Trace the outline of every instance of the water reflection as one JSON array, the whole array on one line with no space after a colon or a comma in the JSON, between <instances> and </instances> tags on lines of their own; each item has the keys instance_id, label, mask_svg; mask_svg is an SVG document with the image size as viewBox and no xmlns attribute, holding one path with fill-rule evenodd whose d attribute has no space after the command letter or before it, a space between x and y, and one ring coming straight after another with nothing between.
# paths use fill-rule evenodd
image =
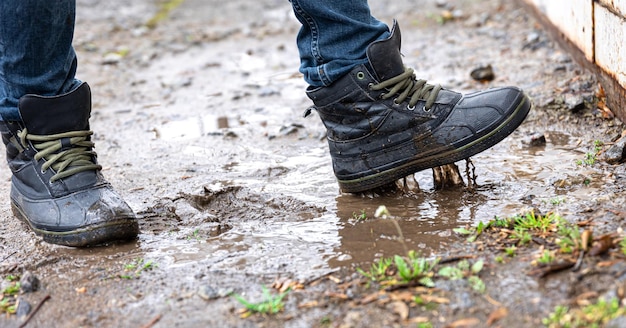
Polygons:
<instances>
[{"instance_id":1,"label":"water reflection","mask_svg":"<svg viewBox=\"0 0 626 328\"><path fill-rule=\"evenodd\" d=\"M450 190L435 192L424 192L410 196L396 195L381 196L374 198L345 195L337 196L337 215L340 221L339 235L341 240L340 247L335 249L337 256L329 260L329 266L335 267L372 262L376 258L404 254L409 250L414 250L426 257L434 253L444 253L449 243L460 240L451 231L455 228L473 222L479 205L484 202L484 197L479 194L470 194L461 190ZM374 218L375 210L382 205L386 206L392 218Z\"/></svg>"}]
</instances>

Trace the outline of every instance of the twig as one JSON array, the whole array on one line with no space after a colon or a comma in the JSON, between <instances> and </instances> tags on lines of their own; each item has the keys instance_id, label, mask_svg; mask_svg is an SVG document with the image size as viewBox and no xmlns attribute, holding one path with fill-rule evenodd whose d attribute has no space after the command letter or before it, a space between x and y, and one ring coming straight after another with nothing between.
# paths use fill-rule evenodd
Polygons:
<instances>
[{"instance_id":1,"label":"twig","mask_svg":"<svg viewBox=\"0 0 626 328\"><path fill-rule=\"evenodd\" d=\"M51 298L51 297L48 293L39 303L35 308L28 316L24 322L18 327L21 328L25 327L28 323L34 316L39 310L45 302Z\"/></svg>"},{"instance_id":2,"label":"twig","mask_svg":"<svg viewBox=\"0 0 626 328\"><path fill-rule=\"evenodd\" d=\"M441 259L436 263L441 264L460 261L464 259L472 259L477 257L474 255L458 255L460 256L456 256L444 258Z\"/></svg>"},{"instance_id":3,"label":"twig","mask_svg":"<svg viewBox=\"0 0 626 328\"><path fill-rule=\"evenodd\" d=\"M583 250L581 250L577 261L576 262L576 263L572 269L574 272L579 270L582 264L584 255L585 255L585 251Z\"/></svg>"},{"instance_id":4,"label":"twig","mask_svg":"<svg viewBox=\"0 0 626 328\"><path fill-rule=\"evenodd\" d=\"M540 278L542 278L552 273L558 272L561 271L574 267L576 264L576 262L572 262L566 261L568 262L562 262L548 265L548 266L532 270L527 274L531 276L536 276Z\"/></svg>"},{"instance_id":5,"label":"twig","mask_svg":"<svg viewBox=\"0 0 626 328\"><path fill-rule=\"evenodd\" d=\"M142 327L143 328L149 328L156 324L161 318L162 316L163 315L159 314L158 315L154 317L151 321Z\"/></svg>"},{"instance_id":6,"label":"twig","mask_svg":"<svg viewBox=\"0 0 626 328\"><path fill-rule=\"evenodd\" d=\"M4 262L5 261L12 256L18 252L16 251L14 251L14 252L8 255L4 258L3 258L1 262Z\"/></svg>"},{"instance_id":7,"label":"twig","mask_svg":"<svg viewBox=\"0 0 626 328\"><path fill-rule=\"evenodd\" d=\"M392 285L384 289L386 292L390 292L402 289L420 286L423 285L418 281L411 281L409 282L400 284Z\"/></svg>"}]
</instances>

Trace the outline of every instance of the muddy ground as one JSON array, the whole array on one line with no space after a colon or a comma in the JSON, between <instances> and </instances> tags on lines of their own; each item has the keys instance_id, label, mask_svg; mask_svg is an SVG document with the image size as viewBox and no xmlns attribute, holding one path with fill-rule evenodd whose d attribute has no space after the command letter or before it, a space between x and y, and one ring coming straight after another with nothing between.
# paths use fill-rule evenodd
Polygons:
<instances>
[{"instance_id":1,"label":"muddy ground","mask_svg":"<svg viewBox=\"0 0 626 328\"><path fill-rule=\"evenodd\" d=\"M32 274L41 282L36 292L21 292L18 314L1 314L0 327L16 327L27 321L29 327L411 327L536 327L559 305L579 306L603 296L623 297L626 265L616 249L582 260L578 267L540 276L532 275L541 248L535 243L509 258L497 244L497 236L484 236L472 244L452 229L475 227L496 217L511 217L533 208L544 213L554 212L598 236L609 232L623 237L625 167L598 160L591 164L580 164L594 149L596 139L604 143L603 151L623 132L623 124L598 107L599 87L594 77L570 59L527 13L510 1L486 0L412 1L370 1L374 15L387 22L397 17L401 25L406 66L415 67L419 77L465 93L500 85L519 85L533 98L534 109L514 135L473 159L478 186L435 191L430 170L415 175L420 191L341 194L332 173L323 126L317 117L302 118L310 103L304 93L306 86L298 72L299 61L295 41L298 25L286 0L186 1L167 13L163 2L151 0L127 1L79 0L75 45L80 61L78 77L92 85L94 105L92 119L97 151L106 176L139 215L141 232L136 242L77 250L44 243L11 215L8 199L10 174L6 166L0 167L4 200L0 205L0 271L3 288L11 284L5 277ZM408 249L430 259L484 261L479 276L486 288L476 292L466 280L436 279L434 289L408 285L391 292L357 272L380 259L407 254ZM279 314L242 316L243 305L231 295L237 294L251 302L259 302L265 285L275 294L281 286L291 286ZM488 83L472 80L470 71L491 64L496 78ZM385 205L392 218L374 217L379 205ZM532 135L544 136L546 143L531 144ZM609 325L625 327L624 318L611 321ZM430 302L416 302L415 295Z\"/></svg>"}]
</instances>

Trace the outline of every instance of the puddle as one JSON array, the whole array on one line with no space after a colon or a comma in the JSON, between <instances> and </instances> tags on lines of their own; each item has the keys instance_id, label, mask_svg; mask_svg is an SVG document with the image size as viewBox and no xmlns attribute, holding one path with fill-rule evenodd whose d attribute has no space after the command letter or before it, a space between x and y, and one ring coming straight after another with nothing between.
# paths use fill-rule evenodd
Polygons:
<instances>
[{"instance_id":1,"label":"puddle","mask_svg":"<svg viewBox=\"0 0 626 328\"><path fill-rule=\"evenodd\" d=\"M578 150L577 138L561 131L545 131L547 142L544 146L529 147L520 141L525 132L521 129L514 136L472 159L476 167L478 187L472 192L464 190L434 190L431 169L414 175L422 190L411 194L367 195L340 194L332 173L326 147L318 143L316 147L290 148L280 154L274 149L248 149L247 157L257 159L233 162L223 165L225 183L206 184L217 190L225 190L226 186L241 186L246 192L229 195L230 201L206 205L208 210L216 214L232 228L213 236L199 240L168 240L145 248L147 256L166 257L171 266L184 266L190 263L200 263L216 270L253 272L257 274L288 274L305 280L343 267L364 266L381 257L388 257L414 250L425 256L446 254L447 246L461 239L451 229L501 217L512 216L532 207L568 212L573 215L589 204L589 195L602 193L602 176L575 163L585 155ZM376 218L374 214L380 205L386 206L392 218ZM191 234L195 227L182 227L181 234ZM465 172L465 162L458 162L461 172ZM305 207L315 205L320 211L310 211ZM246 199L253 194L262 199ZM214 123L218 120L214 117L209 120Z\"/></svg>"},{"instance_id":2,"label":"puddle","mask_svg":"<svg viewBox=\"0 0 626 328\"><path fill-rule=\"evenodd\" d=\"M212 115L206 115L204 116L187 118L183 120L173 120L165 123L153 130L157 138L174 141L191 140L212 134L220 135L224 133L224 129L229 127L228 117Z\"/></svg>"}]
</instances>

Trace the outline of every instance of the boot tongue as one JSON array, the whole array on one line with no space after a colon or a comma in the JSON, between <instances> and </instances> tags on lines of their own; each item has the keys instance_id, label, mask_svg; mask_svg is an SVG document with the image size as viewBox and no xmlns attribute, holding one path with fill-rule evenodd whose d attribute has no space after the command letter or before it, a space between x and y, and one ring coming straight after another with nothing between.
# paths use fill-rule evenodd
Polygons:
<instances>
[{"instance_id":1,"label":"boot tongue","mask_svg":"<svg viewBox=\"0 0 626 328\"><path fill-rule=\"evenodd\" d=\"M18 107L23 123L28 130L28 134L43 135L50 135L72 131L89 130L89 120L91 108L91 97L89 85L84 82L76 89L67 94L53 97L46 97L35 95L27 95L20 98Z\"/></svg>"},{"instance_id":2,"label":"boot tongue","mask_svg":"<svg viewBox=\"0 0 626 328\"><path fill-rule=\"evenodd\" d=\"M366 51L369 63L375 74L379 82L381 82L405 72L405 69L400 51L401 43L401 33L397 21L394 19L390 37L386 39L373 42L368 47Z\"/></svg>"}]
</instances>

